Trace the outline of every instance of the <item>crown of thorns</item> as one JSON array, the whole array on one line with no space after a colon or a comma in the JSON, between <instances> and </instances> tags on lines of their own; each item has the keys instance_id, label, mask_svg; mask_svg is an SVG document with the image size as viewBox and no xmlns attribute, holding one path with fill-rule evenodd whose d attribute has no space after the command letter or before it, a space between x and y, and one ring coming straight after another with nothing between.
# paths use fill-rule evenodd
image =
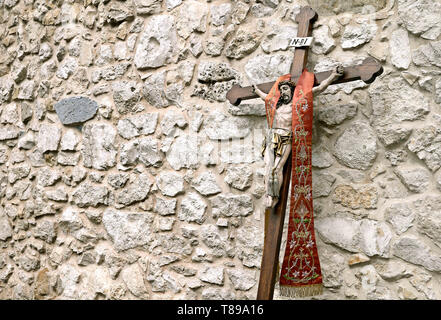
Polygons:
<instances>
[{"instance_id":1,"label":"crown of thorns","mask_svg":"<svg viewBox=\"0 0 441 320\"><path fill-rule=\"evenodd\" d=\"M278 89L279 88L284 85L288 85L291 89L292 91L295 87L295 85L292 81L288 80L283 80L285 81L281 81L278 85Z\"/></svg>"}]
</instances>

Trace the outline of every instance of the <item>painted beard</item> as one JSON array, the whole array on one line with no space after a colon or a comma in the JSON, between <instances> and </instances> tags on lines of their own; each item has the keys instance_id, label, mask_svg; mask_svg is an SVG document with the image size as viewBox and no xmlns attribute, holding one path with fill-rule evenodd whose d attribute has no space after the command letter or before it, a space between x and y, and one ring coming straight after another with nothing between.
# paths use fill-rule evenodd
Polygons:
<instances>
[{"instance_id":1,"label":"painted beard","mask_svg":"<svg viewBox=\"0 0 441 320\"><path fill-rule=\"evenodd\" d=\"M290 102L291 100L291 99L290 95L284 94L281 96L283 103L284 104L286 104Z\"/></svg>"}]
</instances>

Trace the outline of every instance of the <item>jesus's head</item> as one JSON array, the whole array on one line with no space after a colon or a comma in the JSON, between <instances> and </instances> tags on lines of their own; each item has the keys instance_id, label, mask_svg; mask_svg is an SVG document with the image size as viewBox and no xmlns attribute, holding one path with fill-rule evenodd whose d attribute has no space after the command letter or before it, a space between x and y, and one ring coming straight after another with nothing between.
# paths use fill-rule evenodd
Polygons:
<instances>
[{"instance_id":1,"label":"jesus's head","mask_svg":"<svg viewBox=\"0 0 441 320\"><path fill-rule=\"evenodd\" d=\"M279 103L282 104L288 104L292 99L294 91L294 87L292 83L288 81L283 81L279 83L280 96Z\"/></svg>"}]
</instances>

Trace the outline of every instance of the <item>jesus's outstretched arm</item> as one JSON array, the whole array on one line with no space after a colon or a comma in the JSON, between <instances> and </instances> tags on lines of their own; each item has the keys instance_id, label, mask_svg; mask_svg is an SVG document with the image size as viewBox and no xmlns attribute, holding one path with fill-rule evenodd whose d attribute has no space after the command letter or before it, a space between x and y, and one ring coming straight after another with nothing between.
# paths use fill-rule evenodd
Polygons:
<instances>
[{"instance_id":1,"label":"jesus's outstretched arm","mask_svg":"<svg viewBox=\"0 0 441 320\"><path fill-rule=\"evenodd\" d=\"M254 83L253 85L253 91L264 101L265 101L266 95L263 91L261 91Z\"/></svg>"},{"instance_id":2,"label":"jesus's outstretched arm","mask_svg":"<svg viewBox=\"0 0 441 320\"><path fill-rule=\"evenodd\" d=\"M312 89L312 91L314 95L318 94L322 92L331 84L337 79L343 75L344 71L344 69L342 65L337 65L332 71L331 75L317 86Z\"/></svg>"}]
</instances>

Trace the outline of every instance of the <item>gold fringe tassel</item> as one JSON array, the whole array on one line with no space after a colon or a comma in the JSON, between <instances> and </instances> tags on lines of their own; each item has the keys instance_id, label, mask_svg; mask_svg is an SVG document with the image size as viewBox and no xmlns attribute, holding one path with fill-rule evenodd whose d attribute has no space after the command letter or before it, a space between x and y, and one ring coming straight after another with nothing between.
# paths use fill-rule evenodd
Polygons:
<instances>
[{"instance_id":1,"label":"gold fringe tassel","mask_svg":"<svg viewBox=\"0 0 441 320\"><path fill-rule=\"evenodd\" d=\"M280 295L283 296L293 298L299 298L317 295L319 295L323 293L323 285L321 284L316 284L312 285L307 285L299 287L287 286L280 286Z\"/></svg>"}]
</instances>

